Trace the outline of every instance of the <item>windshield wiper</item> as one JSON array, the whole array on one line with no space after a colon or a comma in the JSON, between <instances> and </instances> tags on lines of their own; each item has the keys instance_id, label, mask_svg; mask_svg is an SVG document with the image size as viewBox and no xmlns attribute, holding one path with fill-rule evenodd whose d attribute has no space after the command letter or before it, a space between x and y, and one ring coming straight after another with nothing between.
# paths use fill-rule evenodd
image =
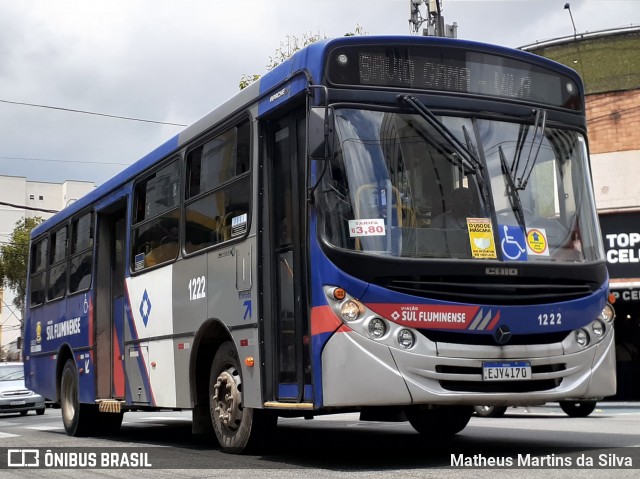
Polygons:
<instances>
[{"instance_id":1,"label":"windshield wiper","mask_svg":"<svg viewBox=\"0 0 640 479\"><path fill-rule=\"evenodd\" d=\"M545 137L544 134L546 124L547 112L539 109L536 112L534 123L534 130L527 159L525 163L521 177L517 178L516 190L525 190L538 158L541 147ZM518 153L512 164L510 171L513 178L517 173L520 160L520 154ZM535 156L532 157L535 142L540 130L540 138L535 152ZM524 137L521 144L524 145Z\"/></svg>"},{"instance_id":2,"label":"windshield wiper","mask_svg":"<svg viewBox=\"0 0 640 479\"><path fill-rule=\"evenodd\" d=\"M449 142L464 163L464 166L476 173L483 170L483 165L475 154L457 138L445 124L441 121L426 107L415 97L410 95L399 95L398 100L403 101L413 108L422 117L443 137Z\"/></svg>"},{"instance_id":3,"label":"windshield wiper","mask_svg":"<svg viewBox=\"0 0 640 479\"><path fill-rule=\"evenodd\" d=\"M503 175L506 183L506 190L509 201L518 223L522 227L523 231L526 231L525 219L523 209L517 188L514 181L513 174L508 166L502 146L499 146L498 150L502 168Z\"/></svg>"}]
</instances>

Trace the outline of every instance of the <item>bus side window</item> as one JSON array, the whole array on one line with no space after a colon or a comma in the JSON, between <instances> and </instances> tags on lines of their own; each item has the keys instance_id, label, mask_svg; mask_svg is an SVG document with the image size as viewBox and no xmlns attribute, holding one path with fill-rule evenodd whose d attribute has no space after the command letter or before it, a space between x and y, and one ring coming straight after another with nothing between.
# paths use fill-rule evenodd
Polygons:
<instances>
[{"instance_id":1,"label":"bus side window","mask_svg":"<svg viewBox=\"0 0 640 479\"><path fill-rule=\"evenodd\" d=\"M47 253L48 239L44 238L33 245L31 251L30 276L30 305L33 307L44 303L45 298L46 278Z\"/></svg>"},{"instance_id":2,"label":"bus side window","mask_svg":"<svg viewBox=\"0 0 640 479\"><path fill-rule=\"evenodd\" d=\"M248 227L248 218L250 199L250 122L244 122L238 126L221 133L188 152L187 157L187 167L186 204L185 213L186 221L185 252L189 254L231 239L243 236Z\"/></svg>"},{"instance_id":3,"label":"bus side window","mask_svg":"<svg viewBox=\"0 0 640 479\"><path fill-rule=\"evenodd\" d=\"M91 285L93 256L93 215L88 213L72 221L71 235L69 289L69 294L88 289Z\"/></svg>"},{"instance_id":4,"label":"bus side window","mask_svg":"<svg viewBox=\"0 0 640 479\"><path fill-rule=\"evenodd\" d=\"M66 262L67 256L67 225L55 231L51 236L51 242L49 252L49 270L47 300L52 300L60 298L66 293L67 266Z\"/></svg>"},{"instance_id":5,"label":"bus side window","mask_svg":"<svg viewBox=\"0 0 640 479\"><path fill-rule=\"evenodd\" d=\"M132 231L132 270L136 271L175 259L178 255L179 245L180 211L179 207L180 177L180 169L179 162L175 160L136 184L134 202L134 225Z\"/></svg>"}]
</instances>

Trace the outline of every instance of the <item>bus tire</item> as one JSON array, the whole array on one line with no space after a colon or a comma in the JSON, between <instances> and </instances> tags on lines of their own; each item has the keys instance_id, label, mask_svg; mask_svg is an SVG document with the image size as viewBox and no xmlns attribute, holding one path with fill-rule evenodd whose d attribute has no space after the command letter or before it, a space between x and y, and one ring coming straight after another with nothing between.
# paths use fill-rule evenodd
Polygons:
<instances>
[{"instance_id":1,"label":"bus tire","mask_svg":"<svg viewBox=\"0 0 640 479\"><path fill-rule=\"evenodd\" d=\"M439 408L429 409L414 407L410 407L405 410L405 415L414 429L421 434L428 437L435 437L452 436L463 430L469 421L473 411L473 407L463 406L444 406Z\"/></svg>"},{"instance_id":2,"label":"bus tire","mask_svg":"<svg viewBox=\"0 0 640 479\"><path fill-rule=\"evenodd\" d=\"M503 417L507 409L507 406L474 406L474 410L477 416L481 417L494 418L498 418Z\"/></svg>"},{"instance_id":3,"label":"bus tire","mask_svg":"<svg viewBox=\"0 0 640 479\"><path fill-rule=\"evenodd\" d=\"M75 363L71 358L65 364L62 373L60 383L60 399L62 418L64 427L67 434L71 436L87 436L91 432L97 412L97 406L79 403L79 384L78 375Z\"/></svg>"},{"instance_id":4,"label":"bus tire","mask_svg":"<svg viewBox=\"0 0 640 479\"><path fill-rule=\"evenodd\" d=\"M597 401L593 400L583 400L579 401L560 401L560 407L568 416L573 417L586 417L592 413L595 409Z\"/></svg>"},{"instance_id":5,"label":"bus tire","mask_svg":"<svg viewBox=\"0 0 640 479\"><path fill-rule=\"evenodd\" d=\"M123 413L98 412L96 420L97 429L100 435L108 436L117 434L119 431L122 423L123 417Z\"/></svg>"},{"instance_id":6,"label":"bus tire","mask_svg":"<svg viewBox=\"0 0 640 479\"><path fill-rule=\"evenodd\" d=\"M263 445L263 441L269 432L274 432L277 417L266 411L243 407L243 398L242 375L237 352L232 342L228 341L220 346L212 361L209 384L209 404L211 420L215 435L223 451L227 453L239 454L251 451Z\"/></svg>"}]
</instances>

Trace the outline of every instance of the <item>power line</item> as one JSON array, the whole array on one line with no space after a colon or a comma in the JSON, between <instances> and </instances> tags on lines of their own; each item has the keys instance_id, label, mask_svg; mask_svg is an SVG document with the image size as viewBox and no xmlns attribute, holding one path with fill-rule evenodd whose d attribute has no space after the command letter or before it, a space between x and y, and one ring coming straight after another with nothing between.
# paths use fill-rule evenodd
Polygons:
<instances>
[{"instance_id":1,"label":"power line","mask_svg":"<svg viewBox=\"0 0 640 479\"><path fill-rule=\"evenodd\" d=\"M58 213L58 210L54 210L34 207L32 207L24 205L18 205L6 202L4 202L0 201L0 205L7 206L14 208L28 210L32 211L36 211L48 213Z\"/></svg>"},{"instance_id":2,"label":"power line","mask_svg":"<svg viewBox=\"0 0 640 479\"><path fill-rule=\"evenodd\" d=\"M15 105L56 110L97 116L107 117L111 118L150 123L174 126L185 127L188 125L175 123L158 121L138 118L107 114L102 113L75 109L30 103L5 100L0 99L1 103L11 104Z\"/></svg>"}]
</instances>

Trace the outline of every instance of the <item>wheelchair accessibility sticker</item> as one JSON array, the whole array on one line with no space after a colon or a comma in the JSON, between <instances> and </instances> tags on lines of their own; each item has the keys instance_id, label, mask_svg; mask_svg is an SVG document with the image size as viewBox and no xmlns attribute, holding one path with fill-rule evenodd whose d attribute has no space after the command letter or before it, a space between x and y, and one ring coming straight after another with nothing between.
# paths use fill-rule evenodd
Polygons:
<instances>
[{"instance_id":1,"label":"wheelchair accessibility sticker","mask_svg":"<svg viewBox=\"0 0 640 479\"><path fill-rule=\"evenodd\" d=\"M499 228L501 250L505 261L526 261L528 257L527 252L527 242L526 244L524 233L519 226L500 225Z\"/></svg>"}]
</instances>

